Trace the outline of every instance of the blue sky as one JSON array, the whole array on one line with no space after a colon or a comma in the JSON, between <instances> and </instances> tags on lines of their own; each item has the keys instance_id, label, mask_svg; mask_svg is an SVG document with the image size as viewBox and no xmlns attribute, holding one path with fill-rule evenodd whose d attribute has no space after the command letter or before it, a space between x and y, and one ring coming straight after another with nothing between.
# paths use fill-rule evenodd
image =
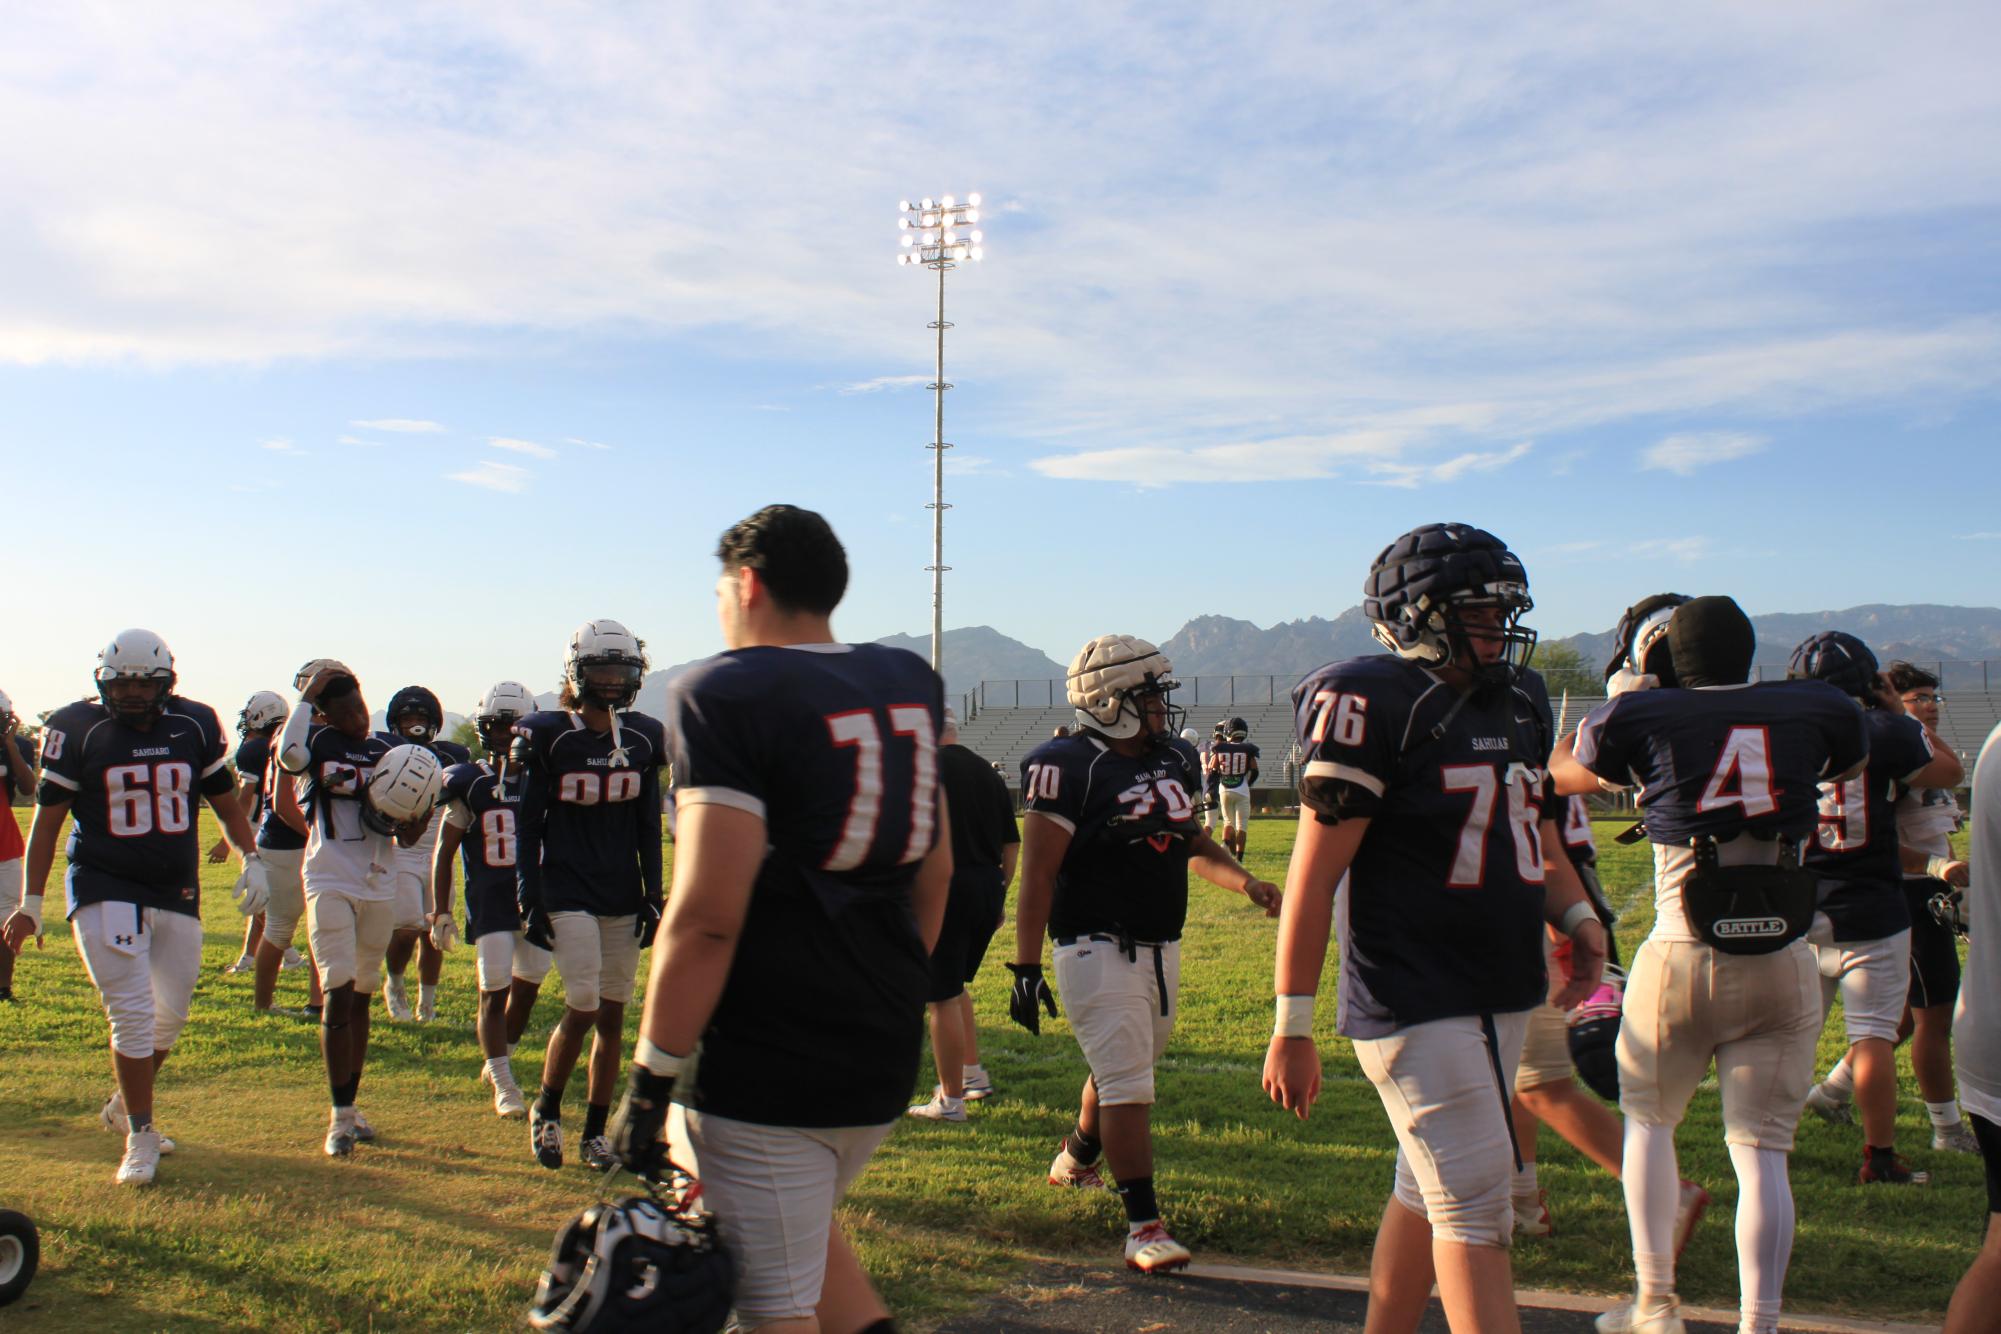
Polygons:
<instances>
[{"instance_id":1,"label":"blue sky","mask_svg":"<svg viewBox=\"0 0 2001 1334\"><path fill-rule=\"evenodd\" d=\"M166 9L57 7L13 17L0 60L0 163L11 201L0 217L0 460L13 498L2 688L33 710L76 696L111 632L143 623L174 645L187 691L230 711L313 655L347 658L377 695L422 680L462 710L495 678L552 686L569 628L592 615L624 619L666 664L716 650L710 550L728 522L772 499L823 509L849 543L855 578L836 628L852 639L928 628L930 275L893 264L898 198L981 190L988 262L951 275L947 624L989 623L1058 657L1106 629L1165 637L1191 615L1218 611L1265 623L1352 606L1371 555L1404 528L1443 517L1488 525L1525 555L1546 635L1607 627L1625 603L1660 586L1735 594L1755 612L1902 600L1993 605L2001 532L1996 389L2001 370L2001 83L1991 75L2001 16L1991 5L1313 6L709 7L240 4Z\"/></svg>"}]
</instances>

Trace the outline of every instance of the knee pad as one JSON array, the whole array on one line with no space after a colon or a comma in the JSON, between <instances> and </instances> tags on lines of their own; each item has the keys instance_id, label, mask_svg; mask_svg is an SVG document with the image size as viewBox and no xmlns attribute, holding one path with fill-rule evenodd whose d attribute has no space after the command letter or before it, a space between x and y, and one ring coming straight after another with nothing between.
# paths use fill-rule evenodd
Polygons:
<instances>
[{"instance_id":1,"label":"knee pad","mask_svg":"<svg viewBox=\"0 0 2001 1334\"><path fill-rule=\"evenodd\" d=\"M112 1049L120 1056L130 1059L149 1059L155 1054L155 1018L149 1005L143 1012L136 1007L107 1008Z\"/></svg>"},{"instance_id":2,"label":"knee pad","mask_svg":"<svg viewBox=\"0 0 2001 1334\"><path fill-rule=\"evenodd\" d=\"M280 951L290 948L296 938L299 921L299 914L281 914L279 910L266 906L262 940Z\"/></svg>"},{"instance_id":3,"label":"knee pad","mask_svg":"<svg viewBox=\"0 0 2001 1334\"><path fill-rule=\"evenodd\" d=\"M170 1051L187 1021L187 1014L183 1012L160 1013L156 1011L154 1023L153 1048L156 1053Z\"/></svg>"}]
</instances>

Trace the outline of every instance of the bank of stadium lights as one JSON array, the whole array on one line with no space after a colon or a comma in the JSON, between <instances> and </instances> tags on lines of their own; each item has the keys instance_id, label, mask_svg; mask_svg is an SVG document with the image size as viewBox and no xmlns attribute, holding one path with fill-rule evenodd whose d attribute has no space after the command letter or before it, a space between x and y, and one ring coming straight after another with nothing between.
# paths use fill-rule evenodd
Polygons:
<instances>
[{"instance_id":1,"label":"bank of stadium lights","mask_svg":"<svg viewBox=\"0 0 2001 1334\"><path fill-rule=\"evenodd\" d=\"M900 235L899 265L922 265L937 273L937 319L928 326L936 332L936 375L929 387L934 393L934 439L927 447L934 452L934 498L928 506L933 512L933 560L927 569L932 575L932 667L942 674L942 576L949 568L943 561L943 514L948 507L943 498L943 455L952 446L943 440L943 394L952 387L944 378L944 333L951 325L945 318L945 274L962 263L983 260L983 234L979 229L981 195L968 194L962 202L950 194L937 199L925 198L913 205L907 198L899 203L898 227Z\"/></svg>"}]
</instances>

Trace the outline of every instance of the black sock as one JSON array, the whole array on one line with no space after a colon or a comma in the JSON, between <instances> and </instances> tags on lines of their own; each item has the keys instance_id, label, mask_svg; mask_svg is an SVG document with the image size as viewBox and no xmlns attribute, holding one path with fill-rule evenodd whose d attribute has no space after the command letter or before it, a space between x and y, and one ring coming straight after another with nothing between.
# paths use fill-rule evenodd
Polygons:
<instances>
[{"instance_id":1,"label":"black sock","mask_svg":"<svg viewBox=\"0 0 2001 1334\"><path fill-rule=\"evenodd\" d=\"M551 1087L545 1083L541 1087L536 1103L536 1114L544 1120L560 1120L562 1091Z\"/></svg>"},{"instance_id":2,"label":"black sock","mask_svg":"<svg viewBox=\"0 0 2001 1334\"><path fill-rule=\"evenodd\" d=\"M608 1104L589 1103L587 1107L584 1135L586 1139L597 1137L603 1135L611 1109Z\"/></svg>"},{"instance_id":3,"label":"black sock","mask_svg":"<svg viewBox=\"0 0 2001 1334\"><path fill-rule=\"evenodd\" d=\"M858 1331L857 1334L897 1334L896 1327L893 1321L890 1317L885 1316Z\"/></svg>"},{"instance_id":4,"label":"black sock","mask_svg":"<svg viewBox=\"0 0 2001 1334\"><path fill-rule=\"evenodd\" d=\"M1882 1147L1871 1145L1865 1145L1866 1151L1872 1164L1878 1166L1891 1166L1895 1160L1894 1146L1888 1147Z\"/></svg>"},{"instance_id":5,"label":"black sock","mask_svg":"<svg viewBox=\"0 0 2001 1334\"><path fill-rule=\"evenodd\" d=\"M356 1073L334 1089L334 1101L337 1106L351 1106L357 1101L360 1076Z\"/></svg>"},{"instance_id":6,"label":"black sock","mask_svg":"<svg viewBox=\"0 0 2001 1334\"><path fill-rule=\"evenodd\" d=\"M1064 1148L1071 1158L1081 1165L1090 1165L1096 1162L1102 1152L1102 1142L1097 1138L1087 1135L1080 1126L1072 1131L1064 1142Z\"/></svg>"},{"instance_id":7,"label":"black sock","mask_svg":"<svg viewBox=\"0 0 2001 1334\"><path fill-rule=\"evenodd\" d=\"M127 1115L129 1133L137 1134L151 1129L153 1120L150 1114L144 1115Z\"/></svg>"},{"instance_id":8,"label":"black sock","mask_svg":"<svg viewBox=\"0 0 2001 1334\"><path fill-rule=\"evenodd\" d=\"M1129 1224L1138 1224L1156 1221L1160 1216L1154 1189L1154 1180L1152 1176L1119 1181L1117 1189L1124 1203Z\"/></svg>"},{"instance_id":9,"label":"black sock","mask_svg":"<svg viewBox=\"0 0 2001 1334\"><path fill-rule=\"evenodd\" d=\"M344 1108L353 1106L353 1095L347 1091L347 1081L334 1081L330 1079L329 1084L332 1102L336 1108Z\"/></svg>"}]
</instances>

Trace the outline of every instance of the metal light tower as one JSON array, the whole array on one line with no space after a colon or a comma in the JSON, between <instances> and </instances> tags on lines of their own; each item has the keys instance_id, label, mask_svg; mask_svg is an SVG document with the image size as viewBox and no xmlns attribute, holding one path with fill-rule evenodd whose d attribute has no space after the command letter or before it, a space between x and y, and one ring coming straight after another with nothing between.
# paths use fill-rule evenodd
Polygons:
<instances>
[{"instance_id":1,"label":"metal light tower","mask_svg":"<svg viewBox=\"0 0 2001 1334\"><path fill-rule=\"evenodd\" d=\"M983 259L982 232L972 228L979 220L980 194L973 193L960 202L948 194L939 199L925 198L914 206L908 199L900 202L898 224L902 248L897 263L926 266L937 272L937 319L926 326L936 331L936 368L934 381L928 386L934 393L934 440L927 448L934 450L934 498L927 508L933 509L933 561L927 568L932 574L932 667L942 674L942 575L948 569L943 560L943 513L948 507L943 496L943 454L951 445L943 440L943 394L953 386L944 380L945 331L952 326L945 320L945 273L960 263Z\"/></svg>"}]
</instances>

